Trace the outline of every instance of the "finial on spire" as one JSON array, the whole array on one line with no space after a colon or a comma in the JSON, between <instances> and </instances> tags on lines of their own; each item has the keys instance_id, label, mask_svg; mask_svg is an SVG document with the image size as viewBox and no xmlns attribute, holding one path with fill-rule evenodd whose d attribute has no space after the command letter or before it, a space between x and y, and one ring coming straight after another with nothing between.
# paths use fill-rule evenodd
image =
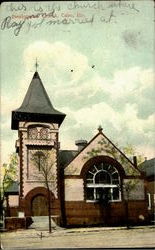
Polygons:
<instances>
[{"instance_id":1,"label":"finial on spire","mask_svg":"<svg viewBox=\"0 0 155 250\"><path fill-rule=\"evenodd\" d=\"M37 57L36 60L36 64L35 62L36 71L37 73L37 69L39 65L37 61Z\"/></svg>"},{"instance_id":2,"label":"finial on spire","mask_svg":"<svg viewBox=\"0 0 155 250\"><path fill-rule=\"evenodd\" d=\"M99 125L98 129L99 133L101 133L103 129L101 125Z\"/></svg>"}]
</instances>

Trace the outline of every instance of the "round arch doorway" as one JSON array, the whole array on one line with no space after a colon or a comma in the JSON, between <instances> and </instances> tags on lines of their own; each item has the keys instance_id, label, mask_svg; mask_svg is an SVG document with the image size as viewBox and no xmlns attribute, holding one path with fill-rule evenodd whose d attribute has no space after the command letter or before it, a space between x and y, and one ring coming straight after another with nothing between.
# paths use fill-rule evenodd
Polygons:
<instances>
[{"instance_id":1,"label":"round arch doorway","mask_svg":"<svg viewBox=\"0 0 155 250\"><path fill-rule=\"evenodd\" d=\"M48 214L48 202L46 196L45 196L41 194L37 194L39 195L34 196L32 200L31 205L32 216L47 216Z\"/></svg>"}]
</instances>

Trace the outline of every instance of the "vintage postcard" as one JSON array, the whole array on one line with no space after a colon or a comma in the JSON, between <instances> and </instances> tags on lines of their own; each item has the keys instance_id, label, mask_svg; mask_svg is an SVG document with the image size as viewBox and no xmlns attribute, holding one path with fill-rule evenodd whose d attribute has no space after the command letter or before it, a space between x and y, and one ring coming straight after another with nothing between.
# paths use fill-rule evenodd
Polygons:
<instances>
[{"instance_id":1,"label":"vintage postcard","mask_svg":"<svg viewBox=\"0 0 155 250\"><path fill-rule=\"evenodd\" d=\"M3 2L0 9L1 17L0 23L1 43L0 51L1 55L1 175L1 215L2 247L9 249L19 247L23 249L82 247L90 248L119 247L154 247L155 243L153 239L154 203L154 176L155 156L154 129L155 125L154 106L155 87L154 82L154 1L132 1L36 1ZM17 239L12 240L17 233ZM135 228L133 237L132 228Z\"/></svg>"}]
</instances>

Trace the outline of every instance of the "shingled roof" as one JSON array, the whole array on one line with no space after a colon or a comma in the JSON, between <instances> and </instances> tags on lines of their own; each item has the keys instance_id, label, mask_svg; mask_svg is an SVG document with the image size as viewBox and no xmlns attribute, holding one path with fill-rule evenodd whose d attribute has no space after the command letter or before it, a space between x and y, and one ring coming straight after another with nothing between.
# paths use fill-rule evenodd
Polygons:
<instances>
[{"instance_id":1,"label":"shingled roof","mask_svg":"<svg viewBox=\"0 0 155 250\"><path fill-rule=\"evenodd\" d=\"M33 77L29 87L22 104L19 108L13 111L12 112L12 123L11 128L14 129L18 129L19 120L20 121L25 121L46 122L55 122L59 124L59 126L60 126L66 115L55 109L53 106L45 89L39 75L37 71L36 70Z\"/></svg>"},{"instance_id":2,"label":"shingled roof","mask_svg":"<svg viewBox=\"0 0 155 250\"><path fill-rule=\"evenodd\" d=\"M10 187L5 191L5 195L18 195L19 193L19 183L16 181L15 181L10 185L12 186L8 186Z\"/></svg>"},{"instance_id":3,"label":"shingled roof","mask_svg":"<svg viewBox=\"0 0 155 250\"><path fill-rule=\"evenodd\" d=\"M142 163L139 165L139 169L145 172L147 177L154 176L155 176L155 158L151 158L153 159L146 160Z\"/></svg>"},{"instance_id":4,"label":"shingled roof","mask_svg":"<svg viewBox=\"0 0 155 250\"><path fill-rule=\"evenodd\" d=\"M60 150L59 153L59 164L60 168L65 168L66 165L78 154L78 150Z\"/></svg>"}]
</instances>

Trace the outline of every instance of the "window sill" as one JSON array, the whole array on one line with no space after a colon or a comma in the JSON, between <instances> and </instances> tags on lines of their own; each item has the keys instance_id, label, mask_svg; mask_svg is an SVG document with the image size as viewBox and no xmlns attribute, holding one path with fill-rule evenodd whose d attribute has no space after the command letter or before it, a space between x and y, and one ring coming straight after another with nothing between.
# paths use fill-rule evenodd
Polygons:
<instances>
[{"instance_id":1,"label":"window sill","mask_svg":"<svg viewBox=\"0 0 155 250\"><path fill-rule=\"evenodd\" d=\"M88 203L98 203L100 201L96 200L85 200L87 204ZM111 203L115 203L116 201L116 203L121 202L123 201L121 200L112 200L108 201Z\"/></svg>"},{"instance_id":2,"label":"window sill","mask_svg":"<svg viewBox=\"0 0 155 250\"><path fill-rule=\"evenodd\" d=\"M27 179L26 182L29 183L45 183L45 181L43 180L36 180L34 179L30 180L32 179ZM50 183L52 183L52 181L47 181Z\"/></svg>"}]
</instances>

